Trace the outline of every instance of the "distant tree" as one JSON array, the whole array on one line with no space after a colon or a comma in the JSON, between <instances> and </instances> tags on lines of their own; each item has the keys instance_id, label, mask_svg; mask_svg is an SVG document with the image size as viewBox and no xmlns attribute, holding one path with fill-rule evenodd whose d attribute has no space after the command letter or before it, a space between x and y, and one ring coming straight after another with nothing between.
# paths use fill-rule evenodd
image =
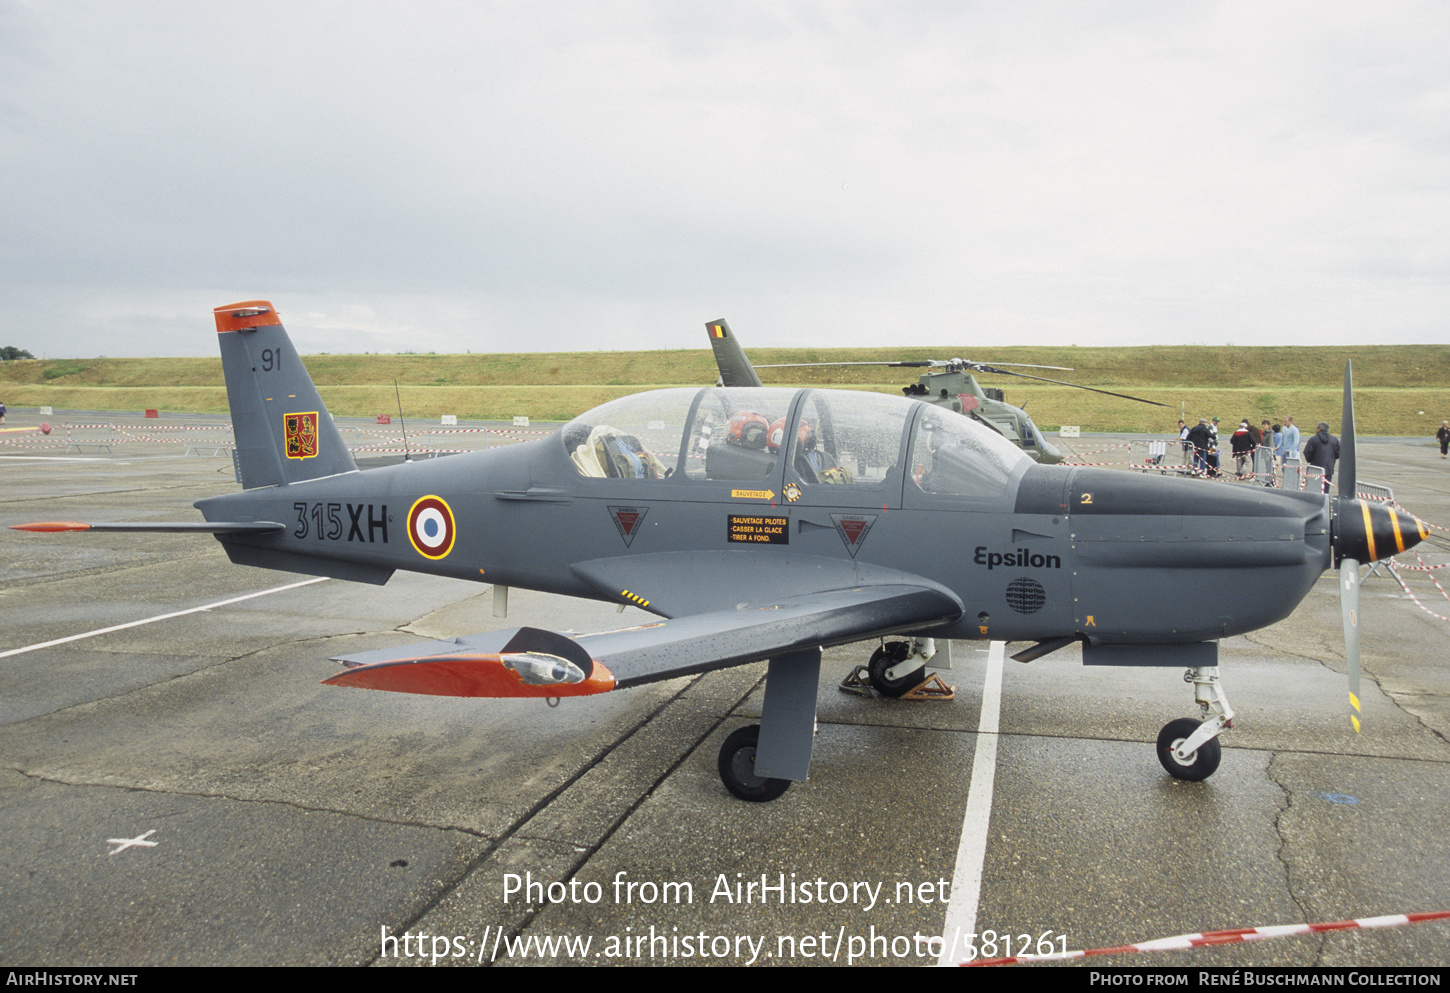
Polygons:
<instances>
[{"instance_id":1,"label":"distant tree","mask_svg":"<svg viewBox=\"0 0 1450 993\"><path fill-rule=\"evenodd\" d=\"M29 359L35 358L28 350L18 348L14 346L4 346L0 348L0 360Z\"/></svg>"}]
</instances>

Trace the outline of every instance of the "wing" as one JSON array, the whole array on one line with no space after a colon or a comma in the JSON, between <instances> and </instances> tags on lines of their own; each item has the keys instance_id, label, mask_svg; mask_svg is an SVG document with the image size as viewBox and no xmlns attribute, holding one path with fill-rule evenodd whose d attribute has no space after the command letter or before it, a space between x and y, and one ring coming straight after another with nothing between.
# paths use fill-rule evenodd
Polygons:
<instances>
[{"instance_id":1,"label":"wing","mask_svg":"<svg viewBox=\"0 0 1450 993\"><path fill-rule=\"evenodd\" d=\"M928 584L894 583L818 591L685 616L620 630L572 637L528 627L335 658L350 668L324 681L329 684L439 695L503 697L554 697L588 695L760 660L807 648L827 647L909 630L918 631L951 622L963 614L962 604L951 592Z\"/></svg>"}]
</instances>

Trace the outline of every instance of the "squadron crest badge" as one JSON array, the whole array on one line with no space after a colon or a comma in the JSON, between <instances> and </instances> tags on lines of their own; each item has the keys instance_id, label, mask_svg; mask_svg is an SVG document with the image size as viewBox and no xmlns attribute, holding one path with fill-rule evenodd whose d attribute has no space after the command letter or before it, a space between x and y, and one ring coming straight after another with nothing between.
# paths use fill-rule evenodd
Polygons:
<instances>
[{"instance_id":1,"label":"squadron crest badge","mask_svg":"<svg viewBox=\"0 0 1450 993\"><path fill-rule=\"evenodd\" d=\"M318 411L301 413L288 413L284 415L284 433L286 457L290 459L302 459L316 457L319 452Z\"/></svg>"}]
</instances>

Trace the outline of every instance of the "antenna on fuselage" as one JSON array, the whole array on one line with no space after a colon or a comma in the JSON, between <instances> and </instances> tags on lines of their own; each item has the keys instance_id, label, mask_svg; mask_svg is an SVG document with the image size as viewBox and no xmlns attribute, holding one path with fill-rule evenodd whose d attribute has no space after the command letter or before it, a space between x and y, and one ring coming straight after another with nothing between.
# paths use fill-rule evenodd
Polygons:
<instances>
[{"instance_id":1,"label":"antenna on fuselage","mask_svg":"<svg viewBox=\"0 0 1450 993\"><path fill-rule=\"evenodd\" d=\"M398 382L395 377L395 395L397 399L400 426L402 433L405 450L405 462L412 462L409 450L406 428L401 402L400 392Z\"/></svg>"}]
</instances>

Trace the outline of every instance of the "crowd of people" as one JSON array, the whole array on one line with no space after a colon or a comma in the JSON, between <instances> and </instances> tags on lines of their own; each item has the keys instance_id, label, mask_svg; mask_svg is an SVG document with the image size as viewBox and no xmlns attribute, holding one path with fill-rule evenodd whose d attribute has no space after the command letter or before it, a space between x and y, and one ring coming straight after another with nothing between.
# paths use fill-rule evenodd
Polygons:
<instances>
[{"instance_id":1,"label":"crowd of people","mask_svg":"<svg viewBox=\"0 0 1450 993\"><path fill-rule=\"evenodd\" d=\"M1290 464L1317 467L1322 475L1324 489L1328 490L1341 449L1340 439L1331 433L1327 422L1319 422L1313 434L1301 442L1300 430L1289 415L1281 425L1262 419L1256 427L1249 418L1242 419L1230 436L1229 448L1237 478L1254 480L1268 486L1276 486L1277 473ZM1219 432L1220 418L1199 419L1196 426L1188 426L1184 420L1178 420L1178 436L1182 445L1184 465L1191 465L1195 472L1207 476L1221 476ZM1450 420L1444 420L1434 436L1440 447L1442 458L1450 457Z\"/></svg>"},{"instance_id":2,"label":"crowd of people","mask_svg":"<svg viewBox=\"0 0 1450 993\"><path fill-rule=\"evenodd\" d=\"M1234 461L1234 472L1237 478L1251 478L1268 486L1276 486L1277 472L1290 464L1319 467L1325 488L1332 482L1334 467L1340 455L1340 440L1330 433L1327 422L1319 422L1314 434L1301 444L1301 433L1292 416L1287 416L1281 424L1262 419L1256 426L1248 417L1242 419L1229 437L1229 450ZM1220 475L1225 469L1220 464L1219 417L1199 420L1197 425L1190 427L1182 419L1178 423L1179 438L1182 445L1185 464L1191 464L1195 472L1210 476ZM1442 429L1442 451L1450 445L1450 421Z\"/></svg>"},{"instance_id":3,"label":"crowd of people","mask_svg":"<svg viewBox=\"0 0 1450 993\"><path fill-rule=\"evenodd\" d=\"M1276 486L1277 473L1290 464L1318 467L1324 489L1328 491L1341 450L1341 440L1331 433L1327 422L1319 422L1314 433L1301 443L1301 433L1290 415L1280 424L1262 420L1256 427L1249 418L1243 418L1230 436L1229 450L1234 461L1234 472L1237 478L1254 480L1268 486ZM1219 418L1201 419L1191 428L1182 419L1178 423L1178 434L1182 447L1184 464L1190 464L1195 472L1207 476L1219 476L1225 470L1220 466ZM1450 420L1445 420L1435 434L1443 458L1450 457Z\"/></svg>"}]
</instances>

